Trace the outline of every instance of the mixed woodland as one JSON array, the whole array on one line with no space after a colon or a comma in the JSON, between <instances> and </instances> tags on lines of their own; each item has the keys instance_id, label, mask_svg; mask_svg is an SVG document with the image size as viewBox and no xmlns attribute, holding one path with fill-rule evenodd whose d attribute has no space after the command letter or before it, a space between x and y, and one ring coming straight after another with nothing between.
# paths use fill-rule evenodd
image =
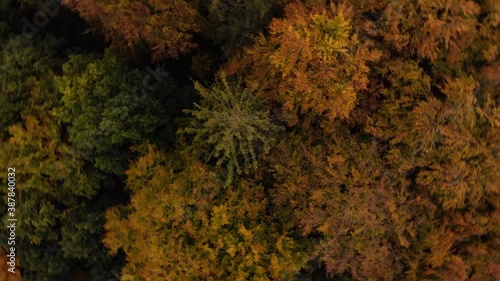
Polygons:
<instances>
[{"instance_id":1,"label":"mixed woodland","mask_svg":"<svg viewBox=\"0 0 500 281\"><path fill-rule=\"evenodd\" d=\"M0 0L0 220L7 221L7 168L16 167L17 257L16 274L8 273L2 253L0 280L51 281L199 281L287 281L443 280L500 281L500 3L495 0L25 0ZM6 227L0 233L0 253L8 248Z\"/></svg>"}]
</instances>

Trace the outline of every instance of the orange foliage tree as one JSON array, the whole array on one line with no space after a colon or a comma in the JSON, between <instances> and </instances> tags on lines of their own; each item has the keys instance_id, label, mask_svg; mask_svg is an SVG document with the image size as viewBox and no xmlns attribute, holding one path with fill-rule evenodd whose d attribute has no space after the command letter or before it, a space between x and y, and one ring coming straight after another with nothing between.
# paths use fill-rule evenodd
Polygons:
<instances>
[{"instance_id":1,"label":"orange foliage tree","mask_svg":"<svg viewBox=\"0 0 500 281\"><path fill-rule=\"evenodd\" d=\"M269 28L269 38L262 36L258 37L254 46L246 50L242 56L235 57L225 68L228 74L238 73L246 75L248 81L262 83L267 91L267 97L282 104L292 123L296 122L299 114L310 113L325 116L330 120L338 118L347 118L354 107L357 99L357 93L367 86L368 61L377 61L378 53L371 50L371 42L359 39L351 25L352 9L345 5L323 4L316 4L309 7L304 4L296 2L288 5L285 9L285 15L283 19L274 19Z\"/></svg>"},{"instance_id":2,"label":"orange foliage tree","mask_svg":"<svg viewBox=\"0 0 500 281\"><path fill-rule=\"evenodd\" d=\"M167 57L177 57L181 54L185 53L195 46L192 39L193 33L200 29L197 21L198 13L191 3L181 0L172 1L150 0L131 1L115 0L98 1L94 0L63 0L64 5L80 14L80 16L90 23L93 30L101 33L117 47L127 46L129 49L143 42L151 49L154 61Z\"/></svg>"}]
</instances>

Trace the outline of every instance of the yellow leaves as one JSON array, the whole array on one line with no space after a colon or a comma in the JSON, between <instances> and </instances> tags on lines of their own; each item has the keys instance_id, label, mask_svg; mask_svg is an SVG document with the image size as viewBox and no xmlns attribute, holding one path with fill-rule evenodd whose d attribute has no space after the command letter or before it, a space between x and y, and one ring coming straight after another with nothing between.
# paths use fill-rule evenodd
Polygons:
<instances>
[{"instance_id":1,"label":"yellow leaves","mask_svg":"<svg viewBox=\"0 0 500 281\"><path fill-rule=\"evenodd\" d=\"M110 249L110 253L113 255L117 253L119 248L128 249L130 245L129 234L129 229L125 221L124 222L122 216L122 212L118 207L114 207L106 210L106 223L104 228L108 233L103 240L103 244Z\"/></svg>"},{"instance_id":2,"label":"yellow leaves","mask_svg":"<svg viewBox=\"0 0 500 281\"><path fill-rule=\"evenodd\" d=\"M151 185L158 187L169 182L165 179L171 179L173 175L173 171L170 169L166 169L162 167L158 166L158 164L166 160L166 159L162 151L156 150L152 145L148 145L142 148L147 149L147 153L143 155L135 162L131 166L125 173L127 176L127 186L133 190L137 190L141 188L146 184ZM158 173L157 177L153 176ZM151 178L152 182L148 182Z\"/></svg>"},{"instance_id":3,"label":"yellow leaves","mask_svg":"<svg viewBox=\"0 0 500 281\"><path fill-rule=\"evenodd\" d=\"M205 171L204 165L197 162L187 164L179 171L173 175L167 172L149 174L150 170L156 171L169 170L165 165L171 165L164 154L149 150L129 168L138 170L127 174L136 178L130 182L140 181L146 184L142 187L135 189L129 207L108 211L105 242L114 253L121 248L126 252L128 262L122 274L128 274L133 278L157 280L270 280L269 276L290 280L306 261L291 238L281 235L281 226L273 222L266 213L268 204L263 187L246 181L237 189L224 188L212 182L215 178L212 173ZM272 255L278 255L279 265L275 272L272 263ZM163 188L150 183L161 184L163 179Z\"/></svg>"},{"instance_id":4,"label":"yellow leaves","mask_svg":"<svg viewBox=\"0 0 500 281\"><path fill-rule=\"evenodd\" d=\"M483 55L489 63L493 63L495 59L496 59L500 52L499 50L500 46L494 45L490 45L489 47L484 49L483 51Z\"/></svg>"},{"instance_id":5,"label":"yellow leaves","mask_svg":"<svg viewBox=\"0 0 500 281\"><path fill-rule=\"evenodd\" d=\"M270 268L273 273L273 277L278 277L278 274L277 274L281 269L280 261L276 255L272 255L271 257Z\"/></svg>"},{"instance_id":6,"label":"yellow leaves","mask_svg":"<svg viewBox=\"0 0 500 281\"><path fill-rule=\"evenodd\" d=\"M230 224L227 206L222 205L220 206L214 206L212 209L211 228L214 230L218 230L223 226L229 224Z\"/></svg>"},{"instance_id":7,"label":"yellow leaves","mask_svg":"<svg viewBox=\"0 0 500 281\"><path fill-rule=\"evenodd\" d=\"M415 119L414 126L411 130L414 131L417 138L415 141L418 145L417 147L423 151L427 152L435 148L435 143L439 133L440 133L440 128L438 122L438 114L442 111L443 105L440 101L433 97L426 102L422 102L416 107L412 113Z\"/></svg>"},{"instance_id":8,"label":"yellow leaves","mask_svg":"<svg viewBox=\"0 0 500 281\"><path fill-rule=\"evenodd\" d=\"M291 272L298 272L304 263L306 258L301 252L293 251L289 250L294 248L296 242L290 238L285 236L280 236L276 243L276 248L277 252L275 252L271 255L270 260L269 268L271 280L291 280L296 275Z\"/></svg>"},{"instance_id":9,"label":"yellow leaves","mask_svg":"<svg viewBox=\"0 0 500 281\"><path fill-rule=\"evenodd\" d=\"M312 14L311 17L312 21L311 26L320 29L313 33L314 41L310 43L314 50L318 51L323 61L327 62L331 62L335 61L337 56L342 55L347 55L349 44L349 37L351 29L348 21L343 16L340 12L338 16L331 18L324 13L320 14Z\"/></svg>"},{"instance_id":10,"label":"yellow leaves","mask_svg":"<svg viewBox=\"0 0 500 281\"><path fill-rule=\"evenodd\" d=\"M232 258L234 258L237 251L237 245L233 244L229 244L227 248L226 249L226 250Z\"/></svg>"},{"instance_id":11,"label":"yellow leaves","mask_svg":"<svg viewBox=\"0 0 500 281\"><path fill-rule=\"evenodd\" d=\"M242 236L245 241L247 241L251 242L253 237L253 235L251 231L245 228L245 226L241 225L238 230L238 231Z\"/></svg>"},{"instance_id":12,"label":"yellow leaves","mask_svg":"<svg viewBox=\"0 0 500 281\"><path fill-rule=\"evenodd\" d=\"M347 55L348 49L341 42L337 41L330 35L325 35L325 38L321 45L314 47L316 50L320 52L322 60L326 62L331 62L335 60L337 56L342 55Z\"/></svg>"}]
</instances>

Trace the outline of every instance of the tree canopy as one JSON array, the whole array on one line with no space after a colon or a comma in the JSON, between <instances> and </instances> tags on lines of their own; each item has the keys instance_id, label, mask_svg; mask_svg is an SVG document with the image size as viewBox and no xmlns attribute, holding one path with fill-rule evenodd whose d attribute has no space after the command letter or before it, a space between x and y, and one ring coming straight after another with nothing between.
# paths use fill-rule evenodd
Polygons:
<instances>
[{"instance_id":1,"label":"tree canopy","mask_svg":"<svg viewBox=\"0 0 500 281\"><path fill-rule=\"evenodd\" d=\"M15 245L11 244L12 232L0 231L0 281L236 280L275 281L447 280L500 281L500 7L495 0L344 1L308 0L134 0L18 1L0 0L0 174L1 220L16 216ZM14 246L15 263L7 262ZM8 210L15 198L15 214Z\"/></svg>"}]
</instances>

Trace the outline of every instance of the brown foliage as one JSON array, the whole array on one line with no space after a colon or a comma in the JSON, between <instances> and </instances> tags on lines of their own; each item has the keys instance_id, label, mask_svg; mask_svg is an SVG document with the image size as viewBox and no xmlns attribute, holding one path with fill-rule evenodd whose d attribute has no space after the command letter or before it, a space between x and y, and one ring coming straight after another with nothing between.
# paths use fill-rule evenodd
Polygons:
<instances>
[{"instance_id":1,"label":"brown foliage","mask_svg":"<svg viewBox=\"0 0 500 281\"><path fill-rule=\"evenodd\" d=\"M101 33L117 47L124 47L131 48L144 41L151 49L155 61L168 57L177 57L195 47L192 38L193 33L199 30L197 20L198 12L190 3L182 0L169 1L153 0L138 0L134 1L114 0L73 0L64 0L63 4L76 12L92 25L93 30Z\"/></svg>"}]
</instances>

